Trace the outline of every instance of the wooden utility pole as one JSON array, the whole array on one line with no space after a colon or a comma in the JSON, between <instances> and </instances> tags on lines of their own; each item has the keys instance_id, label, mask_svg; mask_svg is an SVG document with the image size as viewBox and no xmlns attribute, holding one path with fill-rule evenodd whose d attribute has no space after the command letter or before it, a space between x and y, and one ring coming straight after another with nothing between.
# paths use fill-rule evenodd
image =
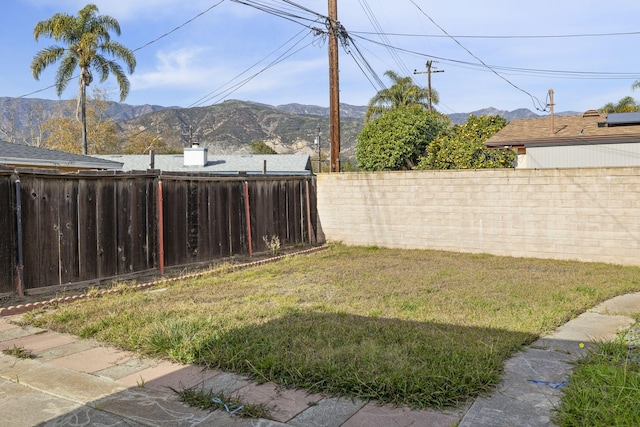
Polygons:
<instances>
[{"instance_id":1,"label":"wooden utility pole","mask_svg":"<svg viewBox=\"0 0 640 427\"><path fill-rule=\"evenodd\" d=\"M329 0L328 7L328 12L329 20L328 24L329 50L329 58L330 112L330 172L340 172L340 111L339 88L338 48L338 41L339 23L337 19L337 0Z\"/></svg>"},{"instance_id":2,"label":"wooden utility pole","mask_svg":"<svg viewBox=\"0 0 640 427\"><path fill-rule=\"evenodd\" d=\"M320 124L318 124L317 129L317 135L315 140L317 145L318 153L318 162L317 173L321 173L321 152L320 133Z\"/></svg>"},{"instance_id":3,"label":"wooden utility pole","mask_svg":"<svg viewBox=\"0 0 640 427\"><path fill-rule=\"evenodd\" d=\"M549 104L546 106L550 107L551 128L551 133L553 134L555 133L554 114L554 109L555 105L554 100L554 93L553 89L549 89L548 91L549 99Z\"/></svg>"},{"instance_id":4,"label":"wooden utility pole","mask_svg":"<svg viewBox=\"0 0 640 427\"><path fill-rule=\"evenodd\" d=\"M426 72L417 72L417 70L414 70L414 74L424 74L426 73L428 76L428 109L430 112L433 110L432 105L432 97L431 74L433 73L440 72L444 72L444 70L438 70L433 67L433 62L435 61L429 60L426 64L427 70Z\"/></svg>"}]
</instances>

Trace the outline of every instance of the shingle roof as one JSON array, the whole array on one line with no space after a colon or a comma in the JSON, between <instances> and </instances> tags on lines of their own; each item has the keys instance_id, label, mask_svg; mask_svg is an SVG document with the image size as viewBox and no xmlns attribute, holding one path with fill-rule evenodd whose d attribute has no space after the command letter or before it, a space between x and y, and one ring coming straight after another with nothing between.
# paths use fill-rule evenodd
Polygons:
<instances>
[{"instance_id":1,"label":"shingle roof","mask_svg":"<svg viewBox=\"0 0 640 427\"><path fill-rule=\"evenodd\" d=\"M100 158L63 152L59 151L0 141L0 164L30 167L34 166L47 167L69 167L83 169L121 169L122 164L117 162Z\"/></svg>"},{"instance_id":2,"label":"shingle roof","mask_svg":"<svg viewBox=\"0 0 640 427\"><path fill-rule=\"evenodd\" d=\"M486 141L485 145L490 147L513 146L521 146L537 144L572 144L602 142L640 142L640 125L606 127L597 125L605 122L607 116L591 110L584 114L577 116L554 116L552 132L552 118L548 116L537 118L514 120Z\"/></svg>"},{"instance_id":3,"label":"shingle roof","mask_svg":"<svg viewBox=\"0 0 640 427\"><path fill-rule=\"evenodd\" d=\"M184 166L183 154L173 154L171 155L154 155L154 169L170 172L192 172L216 174L229 174L243 172L250 174L262 174L265 163L267 174L302 174L306 175L312 173L309 155L296 154L292 155L285 154L271 155L209 155L206 166ZM150 155L101 155L100 158L111 160L123 163L123 170L127 171L136 170L146 170L150 168Z\"/></svg>"}]
</instances>

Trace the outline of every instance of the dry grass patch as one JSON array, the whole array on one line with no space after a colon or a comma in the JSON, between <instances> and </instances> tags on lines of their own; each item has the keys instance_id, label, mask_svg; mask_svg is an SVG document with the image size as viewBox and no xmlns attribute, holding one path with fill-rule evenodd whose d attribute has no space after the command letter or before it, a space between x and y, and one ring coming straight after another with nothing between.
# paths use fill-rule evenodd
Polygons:
<instances>
[{"instance_id":1,"label":"dry grass patch","mask_svg":"<svg viewBox=\"0 0 640 427\"><path fill-rule=\"evenodd\" d=\"M498 382L503 361L519 348L594 305L616 295L640 290L640 269L603 264L514 258L432 251L335 246L318 253L236 272L213 271L210 275L169 286L162 292L132 292L86 301L29 316L31 323L101 340L143 353L249 374L261 381L274 381L283 385L419 407L438 407L456 405L489 389Z\"/></svg>"}]
</instances>

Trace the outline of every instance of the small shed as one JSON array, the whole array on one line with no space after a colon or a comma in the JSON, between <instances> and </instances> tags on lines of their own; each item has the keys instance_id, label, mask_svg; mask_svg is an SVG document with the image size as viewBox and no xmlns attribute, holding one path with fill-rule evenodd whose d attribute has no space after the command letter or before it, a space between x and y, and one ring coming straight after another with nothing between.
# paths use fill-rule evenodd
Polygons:
<instances>
[{"instance_id":1,"label":"small shed","mask_svg":"<svg viewBox=\"0 0 640 427\"><path fill-rule=\"evenodd\" d=\"M517 168L559 168L584 167L640 166L640 113L600 113L595 110L590 110L581 115L575 116L549 116L518 120L514 120L484 143L489 148L513 148L517 154Z\"/></svg>"}]
</instances>

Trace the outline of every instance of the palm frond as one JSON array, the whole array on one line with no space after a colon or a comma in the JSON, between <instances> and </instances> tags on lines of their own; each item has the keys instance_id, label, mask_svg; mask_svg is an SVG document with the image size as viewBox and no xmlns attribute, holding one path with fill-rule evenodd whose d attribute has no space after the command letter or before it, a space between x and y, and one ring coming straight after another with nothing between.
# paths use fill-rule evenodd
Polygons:
<instances>
[{"instance_id":1,"label":"palm frond","mask_svg":"<svg viewBox=\"0 0 640 427\"><path fill-rule=\"evenodd\" d=\"M31 69L33 77L37 80L39 80L39 76L46 67L57 62L61 58L65 55L65 48L58 46L51 46L41 50L36 54L32 60L31 65Z\"/></svg>"}]
</instances>

